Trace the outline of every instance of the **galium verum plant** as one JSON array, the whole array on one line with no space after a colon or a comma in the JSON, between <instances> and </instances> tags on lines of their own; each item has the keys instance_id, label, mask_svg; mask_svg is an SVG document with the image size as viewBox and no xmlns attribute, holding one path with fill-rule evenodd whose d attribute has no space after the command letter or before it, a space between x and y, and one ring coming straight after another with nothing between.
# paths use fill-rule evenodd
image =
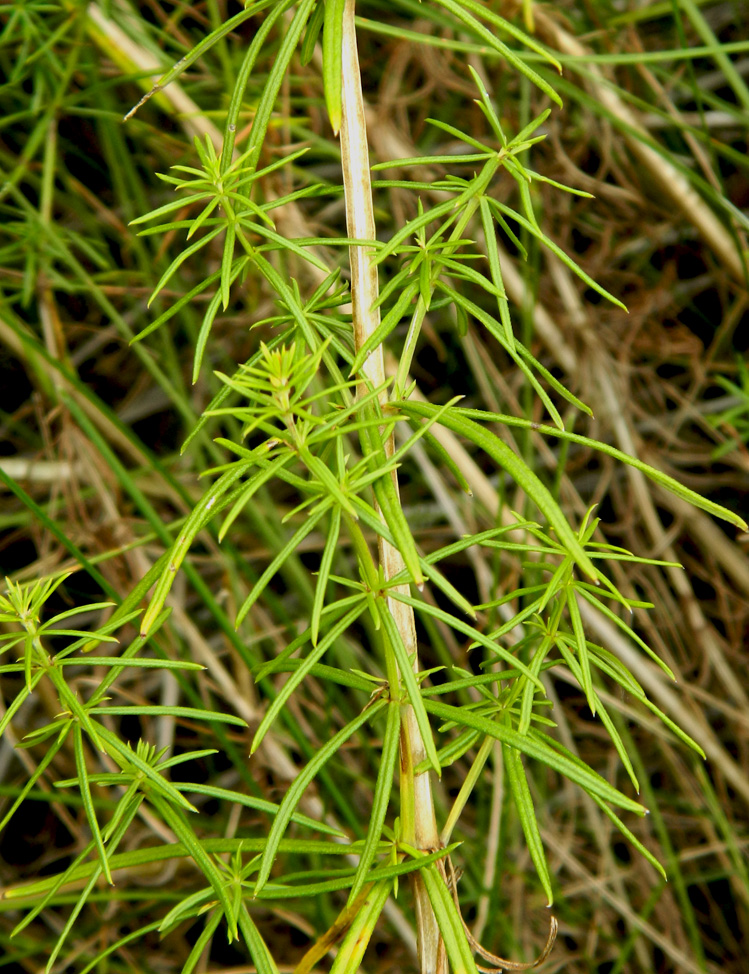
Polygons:
<instances>
[{"instance_id":1,"label":"galium verum plant","mask_svg":"<svg viewBox=\"0 0 749 974\"><path fill-rule=\"evenodd\" d=\"M544 178L527 166L528 150L542 139L549 108L514 135L506 130L483 79L469 67L486 133L482 140L438 119L432 125L463 146L460 154L413 156L376 164L375 171L399 173L372 185L353 0L257 0L213 31L157 83L162 89L248 18L256 25L230 98L221 145L197 137L195 166L178 165L162 177L176 196L134 221L143 235L174 234L186 244L158 281L152 301L188 261L203 260L210 270L201 282L140 331L139 341L170 322L188 302L210 293L195 344L193 380L210 368L213 322L247 280L260 278L275 300L273 316L250 324L264 334L248 360L217 374L221 386L185 446L190 449L210 430L225 459L204 472L211 482L189 515L175 526L173 544L99 632L82 633L39 622L54 584L9 588L2 602L3 621L16 626L3 648L23 647L23 659L2 671L24 670L26 687L6 712L1 728L44 679L59 701L60 716L23 742L50 741L48 754L24 791L28 793L60 748L72 745L78 776L55 784L80 791L92 839L63 872L18 891L19 902L30 907L17 932L72 887L75 900L48 965L51 969L97 883L115 881L117 870L169 858L192 860L203 880L150 928L164 933L202 917L203 925L182 971L190 974L220 927L244 945L258 971L277 971L286 958L272 956L257 909L281 900L344 892L339 916L315 940L295 970L310 971L335 946L334 972L355 971L403 876L410 879L421 972L519 969L476 944L462 919L454 862L460 859L460 817L496 743L501 746L509 791L542 889L551 905L553 889L526 763L538 762L580 786L657 870L663 868L627 826L625 816L645 814L642 804L607 781L553 737L545 679L555 666L565 664L609 736L637 793L634 765L599 689L615 684L659 718L689 748L702 749L652 702L618 657L586 636L584 614L601 613L669 673L625 618L648 603L624 596L605 569L612 560L662 564L603 542L592 511L574 524L534 468L507 445L496 428L517 427L602 451L701 508L744 528L742 519L611 446L565 430L558 403L590 412L518 339L503 279L498 236L524 255L532 239L606 299L620 304L544 234L533 209L534 185ZM238 651L268 698L250 749L278 748L290 702L309 679L348 689L352 713L308 759L278 804L210 784L171 782L168 769L213 751L167 756L145 741L131 748L112 731L108 718L150 713L222 724L244 724L240 717L194 707L109 706L106 693L126 666L190 671L200 664L169 659L162 640L173 583L201 532L215 528L223 541L269 490L294 502L278 510L282 540L240 600L235 620L241 634L275 611L277 579L316 538L321 548L301 628L284 624L283 646L264 659L241 645ZM425 402L410 375L429 314L451 315L462 341L469 322L483 326L524 377L548 415L547 423L447 403ZM523 491L528 506L497 524L425 553L420 549L399 497L399 477L422 446L470 494L470 474L451 445L459 440L480 452ZM279 93L292 70L320 63L330 127L341 140L342 186L322 183L305 164L305 147L272 160L267 144ZM558 64L540 43L478 0L429 0L559 106L557 91L523 58L523 49ZM310 794L326 794L327 769L359 741L376 750L377 771L368 821L358 836ZM456 585L450 565L477 546L525 560L523 585L478 606ZM207 838L192 825L188 792L261 810L271 828L238 838ZM475 672L455 665L424 671L419 660L416 625L445 627L474 649ZM320 199L337 198L343 188L346 236L286 235L283 215ZM417 196L413 215L384 242L375 226L373 196L398 190ZM160 847L121 852L127 829L145 809L176 838ZM470 755L470 769L452 805L438 820L432 782L449 766ZM92 650L135 617L145 593L153 589L137 637L120 656L91 657ZM109 674L86 700L73 693L65 680L71 666L95 663ZM244 131L248 90L268 46L278 36L275 57L252 102L252 125ZM496 192L499 175L512 177L516 204ZM446 168L432 179L400 179L404 171ZM111 770L92 773L90 751L103 752ZM367 644L363 662L347 642L353 632ZM104 790L115 807L103 814L96 802ZM282 170L287 191L272 190Z\"/></svg>"}]
</instances>

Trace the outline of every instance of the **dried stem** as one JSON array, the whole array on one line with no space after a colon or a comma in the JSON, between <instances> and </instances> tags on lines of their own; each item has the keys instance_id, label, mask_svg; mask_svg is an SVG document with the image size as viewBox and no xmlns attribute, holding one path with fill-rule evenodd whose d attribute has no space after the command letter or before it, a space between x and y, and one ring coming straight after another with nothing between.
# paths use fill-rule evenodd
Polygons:
<instances>
[{"instance_id":1,"label":"dried stem","mask_svg":"<svg viewBox=\"0 0 749 974\"><path fill-rule=\"evenodd\" d=\"M355 0L347 0L344 12L341 146L348 235L353 239L376 240L370 177L368 144L354 23ZM439 845L429 773L414 774L414 769L426 756L422 739L411 707L406 704L403 708L401 728L401 777L403 838L419 849L433 849ZM350 250L351 281L355 340L357 351L379 325L379 310L374 307L378 294L378 278L371 251L362 246L352 246ZM446 967L436 920L423 884L417 876L414 884L421 974L442 974ZM418 669L417 646L413 610L404 604L389 598L388 605L408 652L414 656L414 668ZM398 548L379 538L379 558L386 579L390 579L405 567ZM377 347L362 366L362 374L372 386L380 386L386 377L382 347ZM392 435L385 444L386 454L391 455L394 449ZM392 474L397 491L397 475Z\"/></svg>"}]
</instances>

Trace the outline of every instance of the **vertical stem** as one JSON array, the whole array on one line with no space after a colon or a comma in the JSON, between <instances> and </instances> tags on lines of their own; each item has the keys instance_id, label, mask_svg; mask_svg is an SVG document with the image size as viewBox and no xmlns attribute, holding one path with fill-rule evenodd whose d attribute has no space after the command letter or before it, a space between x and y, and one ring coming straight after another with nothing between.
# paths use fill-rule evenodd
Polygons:
<instances>
[{"instance_id":1,"label":"vertical stem","mask_svg":"<svg viewBox=\"0 0 749 974\"><path fill-rule=\"evenodd\" d=\"M343 22L343 46L341 146L348 235L353 239L376 240L369 164L369 153L355 31L355 0L346 0ZM401 726L401 781L403 838L419 849L435 849L439 844L429 772L416 775L413 770L427 755L411 706L403 705ZM358 350L379 324L379 310L374 308L378 293L378 277L371 251L362 246L351 246L350 250L351 282L355 343ZM446 967L437 923L423 883L416 873L414 889L421 974L444 974ZM388 598L388 607L408 651L414 658L414 668L418 670L417 643L412 607ZM379 558L386 579L390 579L405 567L398 549L380 537L378 545ZM380 386L386 379L382 347L376 347L360 370L372 386ZM385 444L386 454L393 455L394 443L392 435ZM397 491L397 474L392 474Z\"/></svg>"}]
</instances>

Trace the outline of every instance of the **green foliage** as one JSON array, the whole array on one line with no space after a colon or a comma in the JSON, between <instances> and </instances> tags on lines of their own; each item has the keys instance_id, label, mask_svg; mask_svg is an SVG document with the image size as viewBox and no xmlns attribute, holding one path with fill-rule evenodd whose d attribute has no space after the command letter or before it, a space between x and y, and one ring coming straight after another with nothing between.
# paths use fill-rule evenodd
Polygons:
<instances>
[{"instance_id":1,"label":"green foliage","mask_svg":"<svg viewBox=\"0 0 749 974\"><path fill-rule=\"evenodd\" d=\"M544 835L545 802L534 776L545 776L556 790L571 782L662 876L660 860L632 829L632 817L644 815L636 757L617 710L622 696L657 719L658 730L704 758L702 744L668 714L615 651L592 640L585 621L592 611L672 679L671 666L640 632L633 614L654 605L623 586L617 567L678 567L607 542L592 509L573 515L533 456L508 444L507 431L518 429L612 458L681 500L746 531L742 517L606 442L573 432L574 418L592 411L536 353L504 280L505 246L527 261L555 260L597 298L625 307L545 230L539 190L591 197L533 169L533 150L545 140L551 107L511 124L473 66L465 74L475 92L479 126L430 119L425 152L375 164L378 199L408 198L403 221L376 240L351 239L334 226L317 235L308 228L340 203L343 185L308 162L316 156L337 160L337 143L316 137L287 101L297 70L314 67L321 42L321 77L310 111L324 107L335 135L342 127L345 0L265 0L221 23L222 4L207 3L205 33L152 88L155 99L207 58L228 83L202 118L226 121L220 146L212 129L193 136L194 157L170 165L151 209L113 114L118 101L102 79L103 108L78 107L102 128L124 188L133 187L129 239L140 284L163 309L150 321L142 306L122 314L111 306L103 239L54 222L51 201L56 178L53 140L32 180L39 208L18 187L26 162L2 186L8 239L3 253L16 294L9 306L24 355L98 449L123 496L148 526L123 549L159 552L124 599L71 537L62 541L69 555L109 598L57 611L57 600L74 573L57 569L34 583L9 580L0 601L2 678L9 681L0 731L9 731L31 694L44 700L46 717L22 737L30 774L0 822L3 829L43 781L82 812L88 838L56 873L4 891L9 908L26 910L10 935L15 944L49 911L56 911L45 970L77 963L73 941L83 912L131 898L150 919L143 936L195 930L181 973L202 969L220 930L263 973L288 965L268 933L275 900L305 904L314 921L306 970L339 941L332 971L356 971L388 905L411 910L397 894L400 877L421 878L452 971L478 970L446 866L460 844L448 844L494 753L499 755L499 780L549 906L558 890ZM208 484L197 492L152 459L78 381L43 322L42 339L18 315L39 288L90 294L184 419L186 452ZM14 6L3 32L5 50L22 37L12 81L35 89L26 159L46 139L76 67L59 45L67 38L80 59L86 31L95 36L117 4L94 6L103 19L93 23L81 4ZM439 27L423 39L502 61L523 87L561 107L560 62L545 45L477 0L395 5ZM524 386L523 416L460 405L465 390L441 403L422 401L411 378L433 317L450 322L455 342L494 342ZM423 544L397 485L420 476L425 450L466 491L475 478L442 437L455 436L523 507L452 541ZM622 787L610 781L556 734L551 686L561 670L575 683L622 764ZM477 753L453 803L446 794L438 811L446 831L440 848L417 848L407 826L419 814L412 791L421 774L438 779ZM356 346L345 265L346 249L369 254L381 277L380 324ZM132 932L86 949L81 971L120 969L138 935ZM189 882L158 897L128 880L168 861L191 869ZM426 671L418 666L403 613L436 643L467 649ZM233 361L222 347L223 315L239 305L252 326L246 359ZM122 688L129 670L178 686L191 705L152 701ZM466 559L489 554L498 565L487 601L461 582ZM181 750L157 745L145 729L178 726L217 745ZM172 509L169 519L155 513L146 477L123 464L123 453L158 473ZM283 781L278 802L251 793L260 756ZM726 392L744 400L715 418L745 436L746 389L721 379ZM399 347L391 376L372 383L364 366L387 346ZM195 565L220 545L224 579L208 586ZM216 688L252 687L252 702L237 695L235 714L212 700ZM220 785L213 756L226 753L241 770L230 788ZM233 808L224 835L213 832L205 801ZM15 484L16 497L52 533L55 518ZM374 3L362 29L385 33L391 23ZM260 568L236 540L250 531L264 551ZM129 844L141 822L155 825L159 843ZM185 781L173 769L214 768L210 781ZM189 348L194 398L174 350ZM185 576L200 605L192 617L182 607ZM389 576L381 552L396 548L403 567ZM419 736L424 758L410 767L409 732ZM233 835L244 810L254 813L245 835ZM365 773L349 758L356 749L370 754ZM67 756L76 774L53 774ZM127 47L111 29L108 50ZM296 232L288 232L287 212L297 213ZM128 133L145 123L131 111ZM222 633L220 650L202 633ZM367 793L367 810L347 791ZM211 686L192 678L208 669ZM150 37L142 11L137 30ZM88 619L111 613L97 628Z\"/></svg>"}]
</instances>

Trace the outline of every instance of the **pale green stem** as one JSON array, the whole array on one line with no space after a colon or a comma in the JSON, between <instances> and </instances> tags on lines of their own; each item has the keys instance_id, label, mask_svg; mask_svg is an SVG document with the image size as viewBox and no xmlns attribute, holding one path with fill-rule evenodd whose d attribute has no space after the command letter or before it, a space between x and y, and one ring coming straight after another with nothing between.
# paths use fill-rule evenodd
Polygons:
<instances>
[{"instance_id":1,"label":"pale green stem","mask_svg":"<svg viewBox=\"0 0 749 974\"><path fill-rule=\"evenodd\" d=\"M355 0L346 0L343 28L342 110L341 145L348 236L355 239L376 240L371 188L369 154L355 32ZM429 773L415 774L414 769L427 757L411 706L403 705L401 730L401 779L404 840L420 849L429 850L439 847L439 842ZM354 245L350 250L352 302L355 340L357 351L379 325L379 311L374 307L378 294L378 277L371 250ZM438 926L423 883L417 875L414 887L421 974L445 974L446 970ZM418 670L417 645L413 612L410 607L393 599L388 599L388 608L395 621L407 650L415 659L414 667ZM404 563L399 551L380 538L378 555L385 577L390 579L404 569ZM369 356L362 367L362 376L375 388L386 380L383 351L379 346ZM392 435L385 444L386 453L392 456L394 445ZM392 475L397 490L397 477Z\"/></svg>"}]
</instances>

